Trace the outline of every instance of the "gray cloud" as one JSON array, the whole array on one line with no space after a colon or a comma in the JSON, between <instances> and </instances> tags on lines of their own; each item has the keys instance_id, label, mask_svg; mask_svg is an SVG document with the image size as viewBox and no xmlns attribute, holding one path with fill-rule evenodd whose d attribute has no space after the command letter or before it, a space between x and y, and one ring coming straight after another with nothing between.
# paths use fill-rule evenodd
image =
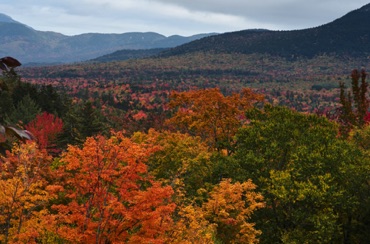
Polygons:
<instances>
[{"instance_id":1,"label":"gray cloud","mask_svg":"<svg viewBox=\"0 0 370 244\"><path fill-rule=\"evenodd\" d=\"M367 4L369 0L313 0L309 1L305 0L219 0L83 0L75 1L67 0L59 1L51 0L35 1L20 0L0 3L0 12L8 15L16 20L26 24L38 30L46 30L59 32L70 35L90 32L111 33L120 33L132 31L153 31L167 35L177 34L186 35L209 32L226 32L254 28L262 28L278 30L303 29L324 24L340 17L350 11Z\"/></svg>"}]
</instances>

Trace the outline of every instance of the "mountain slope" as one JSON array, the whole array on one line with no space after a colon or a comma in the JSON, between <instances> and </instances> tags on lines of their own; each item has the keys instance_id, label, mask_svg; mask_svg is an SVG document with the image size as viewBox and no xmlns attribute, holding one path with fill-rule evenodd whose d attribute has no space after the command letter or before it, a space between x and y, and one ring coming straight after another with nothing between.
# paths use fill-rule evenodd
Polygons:
<instances>
[{"instance_id":1,"label":"mountain slope","mask_svg":"<svg viewBox=\"0 0 370 244\"><path fill-rule=\"evenodd\" d=\"M258 53L265 53L287 57L294 57L298 56L311 57L324 53L328 54L358 56L370 55L370 3L361 8L350 12L344 16L330 23L317 27L308 29L289 31L272 31L250 30L227 33L209 37L186 44L169 50L163 53L163 56L181 55L186 53L199 52L232 53L241 53L245 54Z\"/></svg>"},{"instance_id":2,"label":"mountain slope","mask_svg":"<svg viewBox=\"0 0 370 244\"><path fill-rule=\"evenodd\" d=\"M141 33L137 32L117 34L108 34L90 33L72 36L67 36L59 33L48 31L49 32L35 30L28 26L18 22L3 14L0 14L0 56L12 56L16 57L23 63L53 63L57 62L61 63L74 62L92 59L118 50L129 49L171 48L212 34L204 34L187 37L179 36L173 36L167 37L154 32Z\"/></svg>"},{"instance_id":3,"label":"mountain slope","mask_svg":"<svg viewBox=\"0 0 370 244\"><path fill-rule=\"evenodd\" d=\"M164 48L152 48L154 49L149 49L129 50L130 49L121 50L105 55L99 57L91 60L88 61L90 62L105 62L122 61L132 59L140 59L158 55L160 53L168 49Z\"/></svg>"}]
</instances>

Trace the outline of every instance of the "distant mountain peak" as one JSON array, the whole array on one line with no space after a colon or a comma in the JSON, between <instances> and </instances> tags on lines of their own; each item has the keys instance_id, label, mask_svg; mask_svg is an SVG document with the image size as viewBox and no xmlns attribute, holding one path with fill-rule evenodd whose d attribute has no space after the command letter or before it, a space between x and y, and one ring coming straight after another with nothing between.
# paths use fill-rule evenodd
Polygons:
<instances>
[{"instance_id":1,"label":"distant mountain peak","mask_svg":"<svg viewBox=\"0 0 370 244\"><path fill-rule=\"evenodd\" d=\"M11 23L20 23L16 21L11 18L10 16L0 13L0 22Z\"/></svg>"},{"instance_id":2,"label":"distant mountain peak","mask_svg":"<svg viewBox=\"0 0 370 244\"><path fill-rule=\"evenodd\" d=\"M369 12L370 10L370 3L365 5L359 9L360 11Z\"/></svg>"}]
</instances>

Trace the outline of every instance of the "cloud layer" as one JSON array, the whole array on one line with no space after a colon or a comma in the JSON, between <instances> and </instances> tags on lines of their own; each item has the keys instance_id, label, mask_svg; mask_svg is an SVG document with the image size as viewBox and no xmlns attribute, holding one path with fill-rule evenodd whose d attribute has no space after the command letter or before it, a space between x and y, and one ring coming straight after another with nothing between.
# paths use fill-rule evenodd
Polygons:
<instances>
[{"instance_id":1,"label":"cloud layer","mask_svg":"<svg viewBox=\"0 0 370 244\"><path fill-rule=\"evenodd\" d=\"M0 3L0 11L18 21L28 25L38 30L60 32L64 34L71 35L91 32L106 33L121 33L135 31L143 32L152 31L167 35L179 34L187 36L199 33L220 32L226 32L246 29L261 28L276 30L287 30L308 28L324 24L342 16L350 11L367 4L369 0L280 0L247 0L201 0L197 1L191 0L89 0L72 1L68 0L59 1L51 0L35 1L20 0Z\"/></svg>"}]
</instances>

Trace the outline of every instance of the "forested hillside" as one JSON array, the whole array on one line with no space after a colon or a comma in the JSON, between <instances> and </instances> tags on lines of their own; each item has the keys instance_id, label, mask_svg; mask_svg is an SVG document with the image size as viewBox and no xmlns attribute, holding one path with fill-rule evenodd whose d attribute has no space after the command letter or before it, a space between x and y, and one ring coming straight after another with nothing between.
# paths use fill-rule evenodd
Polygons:
<instances>
[{"instance_id":1,"label":"forested hillside","mask_svg":"<svg viewBox=\"0 0 370 244\"><path fill-rule=\"evenodd\" d=\"M369 239L370 195L369 182L370 164L369 149L370 118L366 71L350 70L359 60L341 60L328 56L292 61L266 55L209 55L200 53L195 56L116 62L19 69L17 61L9 57L1 58L0 97L0 135L2 154L0 158L0 242L5 243L267 243L366 243ZM294 110L283 105L302 104Z\"/></svg>"},{"instance_id":2,"label":"forested hillside","mask_svg":"<svg viewBox=\"0 0 370 244\"><path fill-rule=\"evenodd\" d=\"M246 30L233 32L212 36L191 42L169 50L161 54L164 56L170 56L201 52L209 52L235 54L252 54L257 53L275 55L287 58L294 59L298 57L312 58L318 55L329 55L349 57L367 57L370 53L370 13L370 3L358 9L353 11L329 23L314 28L288 31Z\"/></svg>"}]
</instances>

